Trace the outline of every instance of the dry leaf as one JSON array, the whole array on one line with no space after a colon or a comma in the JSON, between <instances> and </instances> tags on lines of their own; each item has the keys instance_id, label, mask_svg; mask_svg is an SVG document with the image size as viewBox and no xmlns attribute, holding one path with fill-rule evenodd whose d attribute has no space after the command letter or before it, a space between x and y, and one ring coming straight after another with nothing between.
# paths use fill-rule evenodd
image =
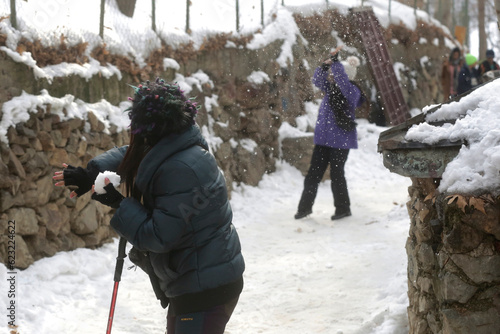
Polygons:
<instances>
[{"instance_id":1,"label":"dry leaf","mask_svg":"<svg viewBox=\"0 0 500 334\"><path fill-rule=\"evenodd\" d=\"M457 205L465 214L465 207L468 205L467 200L464 196L458 195L457 196L458 200L457 201Z\"/></svg>"},{"instance_id":2,"label":"dry leaf","mask_svg":"<svg viewBox=\"0 0 500 334\"><path fill-rule=\"evenodd\" d=\"M469 201L469 205L473 206L475 209L485 214L486 214L484 207L484 200L480 198L471 197Z\"/></svg>"},{"instance_id":3,"label":"dry leaf","mask_svg":"<svg viewBox=\"0 0 500 334\"><path fill-rule=\"evenodd\" d=\"M459 195L451 195L445 198L448 199L449 199L447 203L449 205L453 203L458 196Z\"/></svg>"},{"instance_id":4,"label":"dry leaf","mask_svg":"<svg viewBox=\"0 0 500 334\"><path fill-rule=\"evenodd\" d=\"M467 200L464 196L460 195L451 195L445 198L448 199L449 197L448 204L448 205L452 204L456 199L457 201L457 205L465 214L465 207L468 205Z\"/></svg>"}]
</instances>

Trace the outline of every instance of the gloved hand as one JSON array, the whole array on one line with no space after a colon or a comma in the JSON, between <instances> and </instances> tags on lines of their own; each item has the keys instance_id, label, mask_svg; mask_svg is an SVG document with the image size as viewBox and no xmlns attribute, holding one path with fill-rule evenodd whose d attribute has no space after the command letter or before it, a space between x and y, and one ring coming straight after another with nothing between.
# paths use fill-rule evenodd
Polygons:
<instances>
[{"instance_id":1,"label":"gloved hand","mask_svg":"<svg viewBox=\"0 0 500 334\"><path fill-rule=\"evenodd\" d=\"M334 53L336 54L330 55L330 58L332 62L336 62L340 61L338 59L338 53Z\"/></svg>"},{"instance_id":2,"label":"gloved hand","mask_svg":"<svg viewBox=\"0 0 500 334\"><path fill-rule=\"evenodd\" d=\"M112 183L108 183L104 188L107 192L103 194L98 194L94 192L92 195L92 199L96 200L105 205L109 206L113 208L117 208L119 207L121 202L124 198L124 197L120 192L116 190Z\"/></svg>"},{"instance_id":3,"label":"gloved hand","mask_svg":"<svg viewBox=\"0 0 500 334\"><path fill-rule=\"evenodd\" d=\"M67 185L78 186L78 189L74 190L78 197L88 192L91 189L95 179L100 171L91 169L85 169L81 167L76 167L69 165L63 170L64 184Z\"/></svg>"}]
</instances>

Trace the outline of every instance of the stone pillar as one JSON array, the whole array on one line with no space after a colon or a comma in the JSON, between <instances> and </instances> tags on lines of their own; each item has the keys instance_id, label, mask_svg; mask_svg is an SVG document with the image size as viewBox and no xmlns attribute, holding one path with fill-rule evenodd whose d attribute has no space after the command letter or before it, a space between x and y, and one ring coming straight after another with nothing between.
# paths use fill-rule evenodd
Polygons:
<instances>
[{"instance_id":1,"label":"stone pillar","mask_svg":"<svg viewBox=\"0 0 500 334\"><path fill-rule=\"evenodd\" d=\"M410 326L410 334L453 334L491 334L500 332L500 203L498 199L488 195L477 197L434 195L440 179L430 179L412 178L412 185L409 189L410 199L407 205L411 226L406 246L408 258L408 289L409 303L408 314Z\"/></svg>"}]
</instances>

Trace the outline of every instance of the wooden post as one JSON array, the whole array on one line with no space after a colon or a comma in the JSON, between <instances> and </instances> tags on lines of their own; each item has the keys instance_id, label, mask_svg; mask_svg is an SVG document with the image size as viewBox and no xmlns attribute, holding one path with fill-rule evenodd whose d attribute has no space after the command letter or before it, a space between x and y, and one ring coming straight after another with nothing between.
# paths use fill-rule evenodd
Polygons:
<instances>
[{"instance_id":1,"label":"wooden post","mask_svg":"<svg viewBox=\"0 0 500 334\"><path fill-rule=\"evenodd\" d=\"M101 0L100 13L100 19L99 32L99 36L103 39L104 19L105 5L105 0Z\"/></svg>"},{"instance_id":2,"label":"wooden post","mask_svg":"<svg viewBox=\"0 0 500 334\"><path fill-rule=\"evenodd\" d=\"M16 0L10 0L10 5L11 9L10 20L11 24L14 29L17 29L17 17L16 4Z\"/></svg>"},{"instance_id":3,"label":"wooden post","mask_svg":"<svg viewBox=\"0 0 500 334\"><path fill-rule=\"evenodd\" d=\"M236 31L239 32L239 0L236 0Z\"/></svg>"},{"instance_id":4,"label":"wooden post","mask_svg":"<svg viewBox=\"0 0 500 334\"><path fill-rule=\"evenodd\" d=\"M156 1L154 0L152 0L152 29L155 33L156 31L155 15L156 9L156 5L155 7Z\"/></svg>"},{"instance_id":5,"label":"wooden post","mask_svg":"<svg viewBox=\"0 0 500 334\"><path fill-rule=\"evenodd\" d=\"M500 31L500 0L495 0L495 6L497 17L497 25Z\"/></svg>"},{"instance_id":6,"label":"wooden post","mask_svg":"<svg viewBox=\"0 0 500 334\"><path fill-rule=\"evenodd\" d=\"M185 28L186 33L190 34L190 0L187 0L186 5L186 30Z\"/></svg>"},{"instance_id":7,"label":"wooden post","mask_svg":"<svg viewBox=\"0 0 500 334\"><path fill-rule=\"evenodd\" d=\"M263 28L264 26L264 0L261 0L261 24Z\"/></svg>"}]
</instances>

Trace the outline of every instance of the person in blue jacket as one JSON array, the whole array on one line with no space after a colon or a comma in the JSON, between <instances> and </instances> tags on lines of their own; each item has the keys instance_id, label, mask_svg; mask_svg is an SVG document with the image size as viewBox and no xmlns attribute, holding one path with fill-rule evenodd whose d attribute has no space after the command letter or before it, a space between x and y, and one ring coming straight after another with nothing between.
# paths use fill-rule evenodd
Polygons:
<instances>
[{"instance_id":1,"label":"person in blue jacket","mask_svg":"<svg viewBox=\"0 0 500 334\"><path fill-rule=\"evenodd\" d=\"M350 202L347 185L344 173L344 168L350 149L357 149L357 134L355 126L355 109L362 104L362 93L358 86L350 81L343 66L338 60L338 53L342 46L331 52L331 57L323 62L315 71L313 78L313 84L324 92L324 96L320 106L314 132L314 147L311 160L310 167L304 181L304 186L295 219L301 219L312 213L312 208L316 197L319 184L329 164L330 167L331 189L333 194L335 214L331 216L332 220L340 219L351 215Z\"/></svg>"},{"instance_id":2,"label":"person in blue jacket","mask_svg":"<svg viewBox=\"0 0 500 334\"><path fill-rule=\"evenodd\" d=\"M125 185L126 198L106 179L105 194L100 195L93 193L92 198L117 209L110 223L117 233L128 240L146 263L140 266L152 268L151 281L156 283L157 296L165 308L168 304L167 324L167 334L222 334L236 305L243 286L244 261L238 235L232 223L232 212L227 193L226 182L195 122L197 107L195 103L184 95L177 84L170 84L160 79L134 87L135 92L129 112L131 133L130 145L112 149L92 159L85 168L69 166L55 175L56 185L74 185L78 187L71 197L83 194L90 190L97 174L105 170L118 172Z\"/></svg>"}]
</instances>

